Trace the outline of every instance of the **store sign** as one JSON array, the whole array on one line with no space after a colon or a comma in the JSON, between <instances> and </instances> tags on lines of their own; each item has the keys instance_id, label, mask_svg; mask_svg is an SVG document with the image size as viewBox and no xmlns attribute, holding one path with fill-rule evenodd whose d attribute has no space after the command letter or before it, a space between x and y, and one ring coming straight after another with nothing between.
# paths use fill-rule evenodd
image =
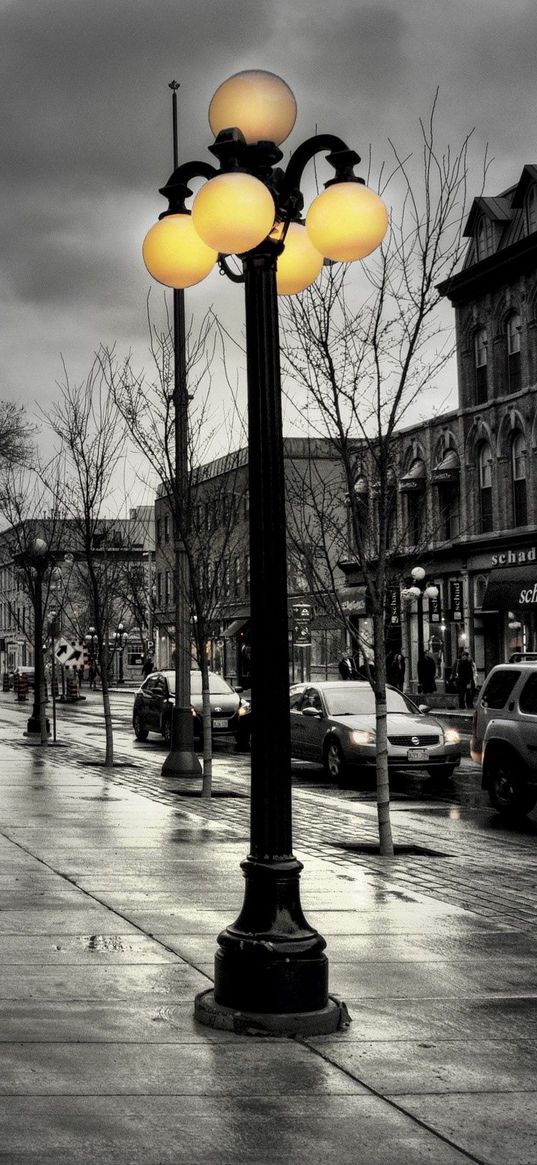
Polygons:
<instances>
[{"instance_id":1,"label":"store sign","mask_svg":"<svg viewBox=\"0 0 537 1165\"><path fill-rule=\"evenodd\" d=\"M345 614L363 616L367 616L369 613L367 597L367 586L355 586L343 589L339 593L339 599L342 610Z\"/></svg>"},{"instance_id":2,"label":"store sign","mask_svg":"<svg viewBox=\"0 0 537 1165\"><path fill-rule=\"evenodd\" d=\"M307 647L311 646L311 629L312 609L310 604L294 604L292 608L293 622L293 639L295 647Z\"/></svg>"},{"instance_id":3,"label":"store sign","mask_svg":"<svg viewBox=\"0 0 537 1165\"><path fill-rule=\"evenodd\" d=\"M452 621L459 622L463 622L463 591L462 580L459 579L455 580L450 580L449 584L450 608L450 614Z\"/></svg>"},{"instance_id":4,"label":"store sign","mask_svg":"<svg viewBox=\"0 0 537 1165\"><path fill-rule=\"evenodd\" d=\"M441 623L441 614L440 591L439 589L439 594L435 597L429 597L428 601L429 615L429 623Z\"/></svg>"},{"instance_id":5,"label":"store sign","mask_svg":"<svg viewBox=\"0 0 537 1165\"><path fill-rule=\"evenodd\" d=\"M399 587L390 587L387 591L387 607L389 623L393 627L399 627L401 624L401 600Z\"/></svg>"},{"instance_id":6,"label":"store sign","mask_svg":"<svg viewBox=\"0 0 537 1165\"><path fill-rule=\"evenodd\" d=\"M498 566L523 564L527 562L529 563L537 561L537 548L533 546L529 548L518 550L511 550L491 555L491 563L492 567Z\"/></svg>"}]
</instances>

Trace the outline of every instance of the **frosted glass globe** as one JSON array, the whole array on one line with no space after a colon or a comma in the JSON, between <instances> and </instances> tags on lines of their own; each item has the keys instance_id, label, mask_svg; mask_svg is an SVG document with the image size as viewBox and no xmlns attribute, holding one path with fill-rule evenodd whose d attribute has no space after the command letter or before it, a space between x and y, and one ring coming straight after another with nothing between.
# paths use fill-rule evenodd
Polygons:
<instances>
[{"instance_id":1,"label":"frosted glass globe","mask_svg":"<svg viewBox=\"0 0 537 1165\"><path fill-rule=\"evenodd\" d=\"M197 194L192 207L192 217L196 231L207 245L224 254L242 254L252 249L265 239L272 229L275 213L274 201L268 190L260 180L246 173L234 171L220 174L206 183Z\"/></svg>"},{"instance_id":2,"label":"frosted glass globe","mask_svg":"<svg viewBox=\"0 0 537 1165\"><path fill-rule=\"evenodd\" d=\"M388 215L385 205L376 193L358 182L341 182L327 187L312 203L306 217L306 228L312 243L323 255L332 260L348 262L366 257L380 245L388 227Z\"/></svg>"},{"instance_id":3,"label":"frosted glass globe","mask_svg":"<svg viewBox=\"0 0 537 1165\"><path fill-rule=\"evenodd\" d=\"M209 247L196 232L191 216L185 214L167 215L150 229L143 242L142 252L145 266L154 279L166 286L181 289L195 285L207 276L217 261L217 251Z\"/></svg>"},{"instance_id":4,"label":"frosted glass globe","mask_svg":"<svg viewBox=\"0 0 537 1165\"><path fill-rule=\"evenodd\" d=\"M247 70L234 75L222 83L213 96L209 109L209 124L215 136L222 130L235 127L240 129L248 143L266 140L279 144L286 139L294 126L297 110L295 98L289 86L278 75L262 70Z\"/></svg>"},{"instance_id":5,"label":"frosted glass globe","mask_svg":"<svg viewBox=\"0 0 537 1165\"><path fill-rule=\"evenodd\" d=\"M282 295L294 294L303 290L317 278L322 268L323 262L323 257L313 246L309 238L304 225L296 223L290 223L285 238L284 250L277 258L277 294Z\"/></svg>"}]
</instances>

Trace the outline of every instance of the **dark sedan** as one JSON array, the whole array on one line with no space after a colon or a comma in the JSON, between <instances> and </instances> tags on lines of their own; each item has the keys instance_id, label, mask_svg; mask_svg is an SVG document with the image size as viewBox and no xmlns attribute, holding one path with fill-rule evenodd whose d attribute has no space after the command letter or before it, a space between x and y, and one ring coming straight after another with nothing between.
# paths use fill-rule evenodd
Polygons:
<instances>
[{"instance_id":1,"label":"dark sedan","mask_svg":"<svg viewBox=\"0 0 537 1165\"><path fill-rule=\"evenodd\" d=\"M351 765L363 770L374 768L376 764L376 730L374 693L369 683L357 681L327 681L294 685L291 689L291 749L293 757L324 764L329 776L336 782ZM422 769L449 778L460 761L461 751L459 734L454 728L445 728L431 716L423 712L399 690L387 687L388 766L394 769Z\"/></svg>"},{"instance_id":2,"label":"dark sedan","mask_svg":"<svg viewBox=\"0 0 537 1165\"><path fill-rule=\"evenodd\" d=\"M168 744L171 738L171 717L175 694L175 672L171 670L151 672L136 693L133 711L133 727L136 738L141 741L147 740L149 732L160 733ZM232 735L237 739L240 720L239 713L243 705L239 694L231 688L223 678L215 673L209 673L209 683L212 732L214 736ZM202 697L201 674L200 670L192 670L191 675L191 701L193 717L194 739L201 740L203 735L202 716Z\"/></svg>"}]
</instances>

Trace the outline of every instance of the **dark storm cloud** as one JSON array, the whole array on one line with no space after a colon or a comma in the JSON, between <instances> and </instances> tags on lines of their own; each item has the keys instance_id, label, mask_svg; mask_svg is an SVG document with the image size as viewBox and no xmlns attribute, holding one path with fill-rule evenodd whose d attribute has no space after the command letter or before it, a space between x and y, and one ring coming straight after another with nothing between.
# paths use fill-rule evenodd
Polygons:
<instances>
[{"instance_id":1,"label":"dark storm cloud","mask_svg":"<svg viewBox=\"0 0 537 1165\"><path fill-rule=\"evenodd\" d=\"M41 389L44 377L55 383L60 351L67 351L84 366L103 338L127 347L138 337L145 349L145 299L149 283L140 259L141 239L164 205L157 191L171 171L169 80L180 80L180 156L207 157L207 106L214 89L227 76L243 68L262 67L282 74L294 90L300 107L295 135L285 150L318 129L339 134L365 156L371 142L377 163L385 156L388 136L397 141L403 154L417 147L417 117L427 115L437 84L440 88L439 127L445 141L457 142L475 124L477 153L487 140L497 160L489 184L494 191L515 181L524 162L536 160L534 121L537 16L533 0L378 0L267 0L258 6L250 0L10 0L0 0L0 52L3 56L2 191L2 287L8 322L4 353L4 392L18 393L21 383ZM215 278L206 295L223 303L222 281ZM203 297L198 289L188 300Z\"/></svg>"}]
</instances>

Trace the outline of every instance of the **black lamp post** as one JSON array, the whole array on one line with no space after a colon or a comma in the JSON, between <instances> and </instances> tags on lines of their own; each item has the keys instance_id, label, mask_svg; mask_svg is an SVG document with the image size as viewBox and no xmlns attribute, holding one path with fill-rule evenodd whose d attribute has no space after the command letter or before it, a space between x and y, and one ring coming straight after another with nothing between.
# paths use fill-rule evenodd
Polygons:
<instances>
[{"instance_id":1,"label":"black lamp post","mask_svg":"<svg viewBox=\"0 0 537 1165\"><path fill-rule=\"evenodd\" d=\"M418 663L424 654L423 607L423 597L425 596L430 599L437 599L440 589L433 583L428 582L426 576L426 570L419 565L411 569L409 585L402 589L402 598L409 600L416 600L417 606L417 631Z\"/></svg>"},{"instance_id":2,"label":"black lamp post","mask_svg":"<svg viewBox=\"0 0 537 1165\"><path fill-rule=\"evenodd\" d=\"M122 623L119 623L116 631L114 634L114 640L115 648L118 660L118 673L117 682L121 684L124 683L124 665L123 661L124 651L128 638L128 634L124 631L124 627Z\"/></svg>"},{"instance_id":3,"label":"black lamp post","mask_svg":"<svg viewBox=\"0 0 537 1165\"><path fill-rule=\"evenodd\" d=\"M335 260L365 257L380 243L388 223L382 201L352 173L359 157L340 139L328 134L309 139L294 152L285 171L277 167L283 156L278 147L292 129L296 114L295 98L280 77L258 71L231 77L214 95L208 119L217 138L210 149L220 162L220 171L201 161L177 166L162 191L170 205L144 241L144 259L149 272L165 285L183 288L201 280L218 260L222 272L245 287L248 396L252 661L251 831L249 856L241 863L246 885L242 913L218 937L214 990L197 996L195 1014L204 1023L233 1029L237 1014L268 1029L286 1033L335 1031L341 1021L341 1005L328 996L328 967L324 938L307 923L300 904L299 879L302 866L292 853L286 529L277 294L301 291L318 276L325 256ZM300 221L303 199L299 185L306 165L319 152L326 153L336 175L310 207L305 227ZM191 218L184 202L192 194L188 184L195 176L209 179L196 195ZM242 274L236 274L227 262L229 254L241 256Z\"/></svg>"},{"instance_id":4,"label":"black lamp post","mask_svg":"<svg viewBox=\"0 0 537 1165\"><path fill-rule=\"evenodd\" d=\"M34 614L34 699L32 713L27 723L27 735L41 734L42 743L46 743L50 732L50 724L44 712L46 704L46 689L43 640L44 629L43 592L43 582L47 570L55 561L55 556L50 554L47 544L42 538L35 538L29 549L22 556L26 567L30 569L30 591Z\"/></svg>"}]
</instances>

